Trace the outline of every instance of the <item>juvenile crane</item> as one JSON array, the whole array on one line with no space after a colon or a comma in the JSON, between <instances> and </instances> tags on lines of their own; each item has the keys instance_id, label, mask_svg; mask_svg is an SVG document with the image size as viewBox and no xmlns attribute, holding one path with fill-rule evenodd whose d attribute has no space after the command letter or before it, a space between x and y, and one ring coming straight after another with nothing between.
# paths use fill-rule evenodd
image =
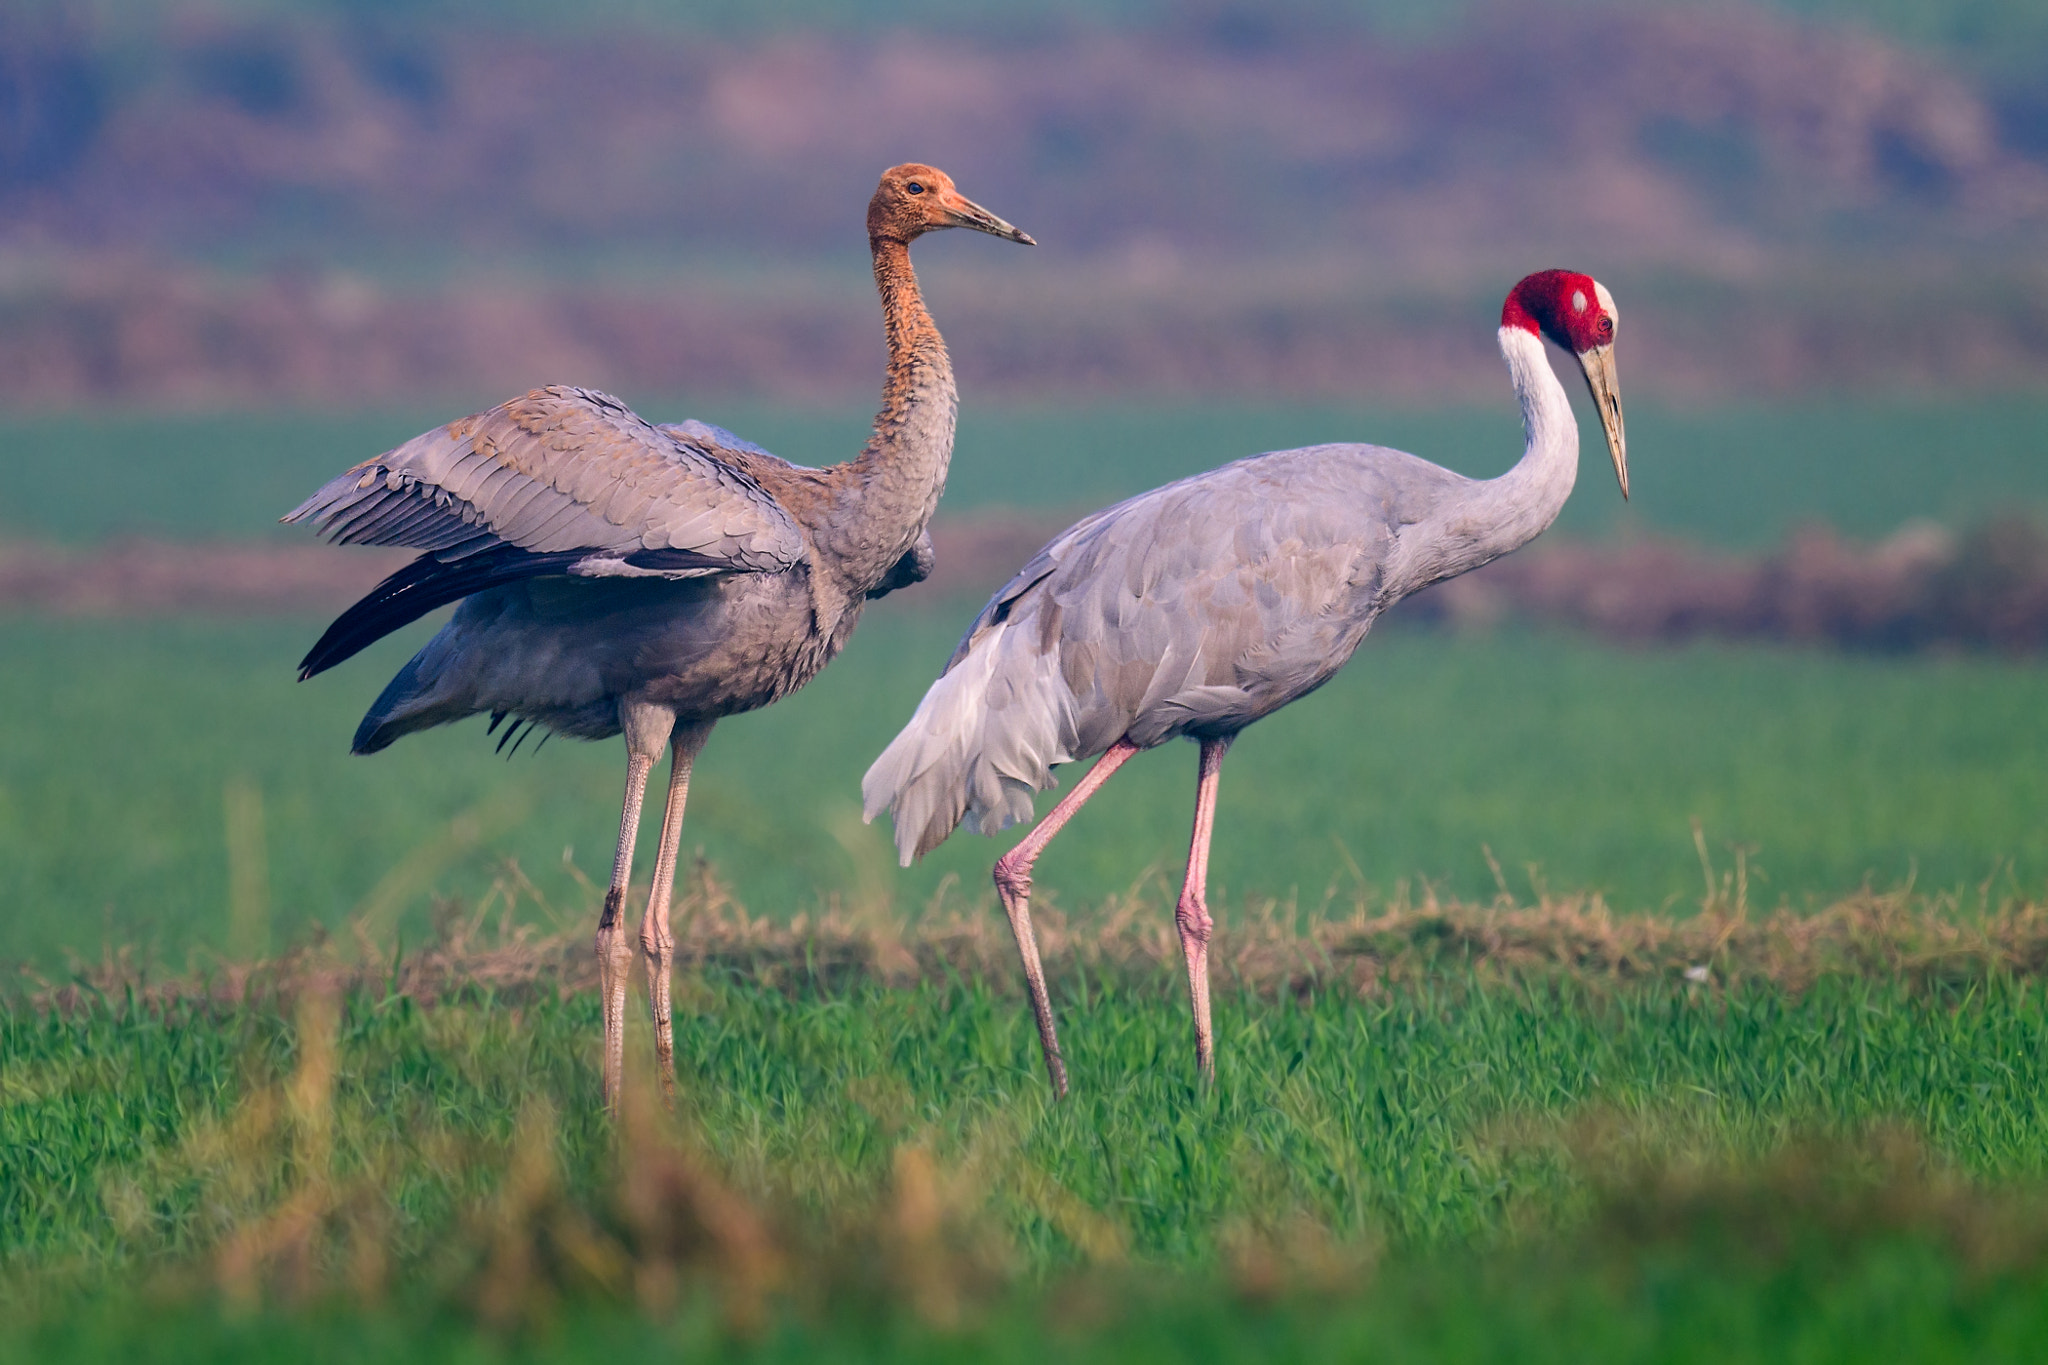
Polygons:
<instances>
[{"instance_id":1,"label":"juvenile crane","mask_svg":"<svg viewBox=\"0 0 2048 1365\"><path fill-rule=\"evenodd\" d=\"M1053 766L1099 754L1103 757L1026 837L995 864L993 878L1017 940L1052 1089L1063 1096L1068 1082L1029 912L1032 866L1056 832L1133 755L1182 735L1200 742L1193 834L1175 916L1191 993L1198 1071L1213 1078L1206 875L1221 761L1240 730L1326 683L1352 655L1377 617L1400 598L1517 549L1553 522L1576 481L1579 437L1569 402L1545 355L1544 336L1576 355L1591 390L1624 499L1628 493L1625 437L1612 351L1617 317L1609 292L1587 275L1551 269L1521 279L1504 304L1498 338L1522 409L1526 443L1521 461L1499 478L1476 481L1399 451L1369 445L1333 444L1256 455L1134 497L1085 518L1055 538L986 604L907 725L864 776L865 817L891 810L903 864L939 845L961 822L986 834L1031 817L1034 793L1054 785Z\"/></svg>"},{"instance_id":2,"label":"juvenile crane","mask_svg":"<svg viewBox=\"0 0 2048 1365\"><path fill-rule=\"evenodd\" d=\"M888 368L874 431L857 459L819 470L794 465L707 423L650 424L606 393L548 386L422 435L335 478L284 519L315 522L334 543L407 546L424 552L337 618L299 666L302 680L325 670L438 606L461 599L453 618L392 679L361 722L352 751L373 754L403 735L478 713L587 740L625 735L627 773L618 848L595 942L604 993L604 1093L615 1110L621 1090L625 999L632 954L622 919L647 778L665 746L673 751L668 800L639 944L647 962L658 1062L665 1086L673 1079L669 905L691 767L718 718L765 706L804 685L843 648L867 600L924 578L932 561L926 527L943 488L955 434L956 389L946 349L919 293L909 245L927 231L963 226L1031 246L1033 238L960 195L944 172L909 163L885 172L867 210L867 228L886 329Z\"/></svg>"}]
</instances>

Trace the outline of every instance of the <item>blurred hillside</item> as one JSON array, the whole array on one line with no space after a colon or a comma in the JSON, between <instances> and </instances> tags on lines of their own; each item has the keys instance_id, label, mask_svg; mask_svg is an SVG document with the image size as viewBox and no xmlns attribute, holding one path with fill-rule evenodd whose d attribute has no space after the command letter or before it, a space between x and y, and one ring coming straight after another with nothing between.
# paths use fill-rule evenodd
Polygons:
<instances>
[{"instance_id":1,"label":"blurred hillside","mask_svg":"<svg viewBox=\"0 0 2048 1365\"><path fill-rule=\"evenodd\" d=\"M24 4L0 13L0 346L13 402L361 400L500 392L546 380L833 399L871 390L881 361L859 219L875 173L895 160L928 159L1044 243L1036 252L942 238L919 257L969 391L1493 397L1492 311L1513 277L1555 262L1597 271L1623 302L1630 386L1681 396L1829 388L2038 385L2048 372L2048 76L2048 24L2022 5L1871 6L1872 29L1847 23L1850 6L1456 6L1443 10L1124 5L1098 23L1071 9L1023 26L989 5L858 24L834 8L748 23L715 7L694 26L619 2L568 28L529 6L252 3L111 9Z\"/></svg>"}]
</instances>

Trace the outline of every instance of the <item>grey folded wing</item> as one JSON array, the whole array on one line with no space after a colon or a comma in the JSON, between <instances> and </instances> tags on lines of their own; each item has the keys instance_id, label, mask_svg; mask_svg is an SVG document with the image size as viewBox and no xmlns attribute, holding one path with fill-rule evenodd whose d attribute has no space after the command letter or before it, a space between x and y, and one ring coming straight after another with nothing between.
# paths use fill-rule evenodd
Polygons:
<instances>
[{"instance_id":1,"label":"grey folded wing","mask_svg":"<svg viewBox=\"0 0 2048 1365\"><path fill-rule=\"evenodd\" d=\"M756 444L739 437L728 429L696 419L685 419L678 423L659 424L656 429L722 459L735 455L773 461L792 468L798 468Z\"/></svg>"},{"instance_id":2,"label":"grey folded wing","mask_svg":"<svg viewBox=\"0 0 2048 1365\"><path fill-rule=\"evenodd\" d=\"M814 472L783 459L719 426L695 419L687 419L678 423L662 425L658 428L707 451L721 460L748 470L768 468L799 473ZM867 599L873 600L926 580L935 568L936 556L929 532L925 530L876 586L866 592Z\"/></svg>"},{"instance_id":3,"label":"grey folded wing","mask_svg":"<svg viewBox=\"0 0 2048 1365\"><path fill-rule=\"evenodd\" d=\"M677 574L716 572L780 572L802 560L804 540L794 521L754 480L684 434L690 425L657 429L608 394L576 387L547 387L422 435L333 479L283 519L287 522L313 521L333 543L404 546L428 551L446 563L504 545L547 556L583 549L593 562L567 571L606 572L611 564Z\"/></svg>"},{"instance_id":4,"label":"grey folded wing","mask_svg":"<svg viewBox=\"0 0 2048 1365\"><path fill-rule=\"evenodd\" d=\"M993 626L1007 619L1020 599L1089 547L1092 540L1105 523L1113 524L1131 507L1162 490L1099 510L1079 520L1048 542L1004 586L997 590L967 629L940 674L948 673L966 657L975 643Z\"/></svg>"},{"instance_id":5,"label":"grey folded wing","mask_svg":"<svg viewBox=\"0 0 2048 1365\"><path fill-rule=\"evenodd\" d=\"M805 557L805 538L786 510L745 471L716 457L721 441L764 454L717 428L695 436L696 422L657 429L608 394L580 388L546 387L416 438L333 479L283 519L290 523L312 521L333 543L411 547L425 552L339 617L301 664L301 677L317 673L440 605L507 582L544 575L688 578L714 574L787 571Z\"/></svg>"}]
</instances>

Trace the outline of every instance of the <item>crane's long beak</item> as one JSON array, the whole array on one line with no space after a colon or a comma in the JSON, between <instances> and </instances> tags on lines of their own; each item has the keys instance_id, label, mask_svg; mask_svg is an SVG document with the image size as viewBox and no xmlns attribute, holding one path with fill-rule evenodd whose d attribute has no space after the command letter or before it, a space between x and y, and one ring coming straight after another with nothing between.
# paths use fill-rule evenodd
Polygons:
<instances>
[{"instance_id":1,"label":"crane's long beak","mask_svg":"<svg viewBox=\"0 0 2048 1365\"><path fill-rule=\"evenodd\" d=\"M939 207L944 221L938 226L970 228L1026 245L1037 245L1032 237L954 191Z\"/></svg>"},{"instance_id":2,"label":"crane's long beak","mask_svg":"<svg viewBox=\"0 0 2048 1365\"><path fill-rule=\"evenodd\" d=\"M1578 355L1602 424L1620 489L1625 500L1630 496L1623 415L1618 389L1612 343L1588 349Z\"/></svg>"}]
</instances>

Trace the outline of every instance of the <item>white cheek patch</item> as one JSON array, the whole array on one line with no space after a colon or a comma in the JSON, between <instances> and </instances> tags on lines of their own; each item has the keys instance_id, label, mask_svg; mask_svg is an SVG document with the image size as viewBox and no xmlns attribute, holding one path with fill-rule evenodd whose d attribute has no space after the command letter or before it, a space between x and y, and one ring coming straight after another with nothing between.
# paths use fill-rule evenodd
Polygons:
<instances>
[{"instance_id":1,"label":"white cheek patch","mask_svg":"<svg viewBox=\"0 0 2048 1365\"><path fill-rule=\"evenodd\" d=\"M1575 312L1583 312L1587 306L1587 298L1583 291L1575 290L1572 299L1572 307Z\"/></svg>"}]
</instances>

